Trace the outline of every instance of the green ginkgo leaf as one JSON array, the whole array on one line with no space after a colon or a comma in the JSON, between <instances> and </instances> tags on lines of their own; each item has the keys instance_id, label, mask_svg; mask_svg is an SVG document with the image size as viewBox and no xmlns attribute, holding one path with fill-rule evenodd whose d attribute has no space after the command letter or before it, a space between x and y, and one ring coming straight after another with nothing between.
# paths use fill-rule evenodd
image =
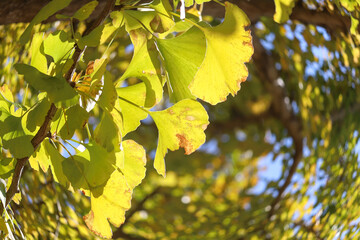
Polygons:
<instances>
[{"instance_id":1,"label":"green ginkgo leaf","mask_svg":"<svg viewBox=\"0 0 360 240\"><path fill-rule=\"evenodd\" d=\"M22 122L22 117L12 115L6 108L0 107L0 136L2 139L3 147L9 150L15 158L22 158L30 156L34 152L34 148L31 142L32 136L27 133L24 128Z\"/></svg>"},{"instance_id":2,"label":"green ginkgo leaf","mask_svg":"<svg viewBox=\"0 0 360 240\"><path fill-rule=\"evenodd\" d=\"M177 102L183 99L190 98L195 98L191 93L188 87L190 83L193 79L205 57L206 45L205 35L196 27L192 27L191 29L178 37L167 39L161 39L157 40L157 46L164 60L165 67L168 74L170 85L170 96L172 101Z\"/></svg>"},{"instance_id":3,"label":"green ginkgo leaf","mask_svg":"<svg viewBox=\"0 0 360 240\"><path fill-rule=\"evenodd\" d=\"M60 135L62 139L71 139L77 129L81 130L85 125L89 116L89 113L83 108L78 105L74 105L66 110L63 117L60 122L58 126L57 126L60 130L58 134Z\"/></svg>"},{"instance_id":4,"label":"green ginkgo leaf","mask_svg":"<svg viewBox=\"0 0 360 240\"><path fill-rule=\"evenodd\" d=\"M44 97L45 98L41 99L37 105L29 111L26 117L26 126L29 131L34 132L36 129L36 127L40 127L43 123L45 119L45 117L47 113L50 108L51 103L49 102L48 98Z\"/></svg>"},{"instance_id":5,"label":"green ginkgo leaf","mask_svg":"<svg viewBox=\"0 0 360 240\"><path fill-rule=\"evenodd\" d=\"M127 32L141 28L150 32L157 32L161 33L166 31L170 29L174 24L172 15L170 13L171 7L168 1L155 0L149 4L143 6L146 7L146 11L138 10L126 10L116 11L112 12L110 16L113 20L113 25L116 27L120 27L124 23Z\"/></svg>"},{"instance_id":6,"label":"green ginkgo leaf","mask_svg":"<svg viewBox=\"0 0 360 240\"><path fill-rule=\"evenodd\" d=\"M114 151L119 151L120 147L119 145L121 140L122 139L118 137L122 135L120 134L119 133L119 129L114 120L111 114L106 111L104 111L100 122L94 131L94 138L97 143L104 148L109 152Z\"/></svg>"},{"instance_id":7,"label":"green ginkgo leaf","mask_svg":"<svg viewBox=\"0 0 360 240\"><path fill-rule=\"evenodd\" d=\"M194 3L194 0L185 0L185 6L188 7L192 6ZM199 4L203 4L201 3L212 1L210 0L195 0L196 3Z\"/></svg>"},{"instance_id":8,"label":"green ginkgo leaf","mask_svg":"<svg viewBox=\"0 0 360 240\"><path fill-rule=\"evenodd\" d=\"M116 88L117 94L123 99L125 99L132 103L133 103L138 106L144 107L145 106L146 98L146 86L144 82L141 82L136 84L125 87Z\"/></svg>"},{"instance_id":9,"label":"green ginkgo leaf","mask_svg":"<svg viewBox=\"0 0 360 240\"><path fill-rule=\"evenodd\" d=\"M160 64L157 58L155 47L150 48L146 35L146 32L140 29L138 30L134 30L130 32L131 39L133 43L134 47L134 54L132 59L126 71L118 81L122 81L130 77L134 77L138 78L144 82L146 86L146 98L145 107L151 107L157 103L161 100L163 91L162 86L160 74Z\"/></svg>"},{"instance_id":10,"label":"green ginkgo leaf","mask_svg":"<svg viewBox=\"0 0 360 240\"><path fill-rule=\"evenodd\" d=\"M110 73L109 72L105 72L104 77L104 83L100 97L97 103L108 111L112 111L113 108L115 104L115 102L118 96Z\"/></svg>"},{"instance_id":11,"label":"green ginkgo leaf","mask_svg":"<svg viewBox=\"0 0 360 240\"><path fill-rule=\"evenodd\" d=\"M125 221L125 211L129 209L131 205L132 192L134 187L140 184L145 175L146 168L145 167L146 162L145 151L142 146L131 140L122 142L122 151L116 154L117 156L117 162L123 162L121 169L121 171L114 171L104 187L95 189L91 191L91 210L84 218L86 225L96 234L104 238L112 238L112 233L110 223L116 227L118 227Z\"/></svg>"},{"instance_id":12,"label":"green ginkgo leaf","mask_svg":"<svg viewBox=\"0 0 360 240\"><path fill-rule=\"evenodd\" d=\"M200 147L205 141L206 137L204 131L209 123L206 111L200 103L194 100L186 99L177 103L171 107L165 110L157 112L151 112L150 114L154 121L159 131L158 144L154 161L154 166L158 173L165 176L165 163L164 158L168 150L174 151L181 147L185 149L185 154L190 154Z\"/></svg>"},{"instance_id":13,"label":"green ginkgo leaf","mask_svg":"<svg viewBox=\"0 0 360 240\"><path fill-rule=\"evenodd\" d=\"M17 70L19 74L24 75L24 79L32 86L39 91L46 92L48 97L51 102L58 103L64 106L72 106L78 102L79 97L75 90L68 84L64 78L60 77L55 77L47 75L41 72L35 68L29 65L23 64L15 64L14 66L16 70Z\"/></svg>"},{"instance_id":14,"label":"green ginkgo leaf","mask_svg":"<svg viewBox=\"0 0 360 240\"><path fill-rule=\"evenodd\" d=\"M9 178L13 172L13 171L15 168L16 162L14 158L2 158L4 159L0 159L0 177L3 179Z\"/></svg>"},{"instance_id":15,"label":"green ginkgo leaf","mask_svg":"<svg viewBox=\"0 0 360 240\"><path fill-rule=\"evenodd\" d=\"M43 141L34 153L29 159L30 166L35 170L39 171L39 167L46 173L49 168L50 164L50 160L45 148L45 142Z\"/></svg>"},{"instance_id":16,"label":"green ginkgo leaf","mask_svg":"<svg viewBox=\"0 0 360 240\"><path fill-rule=\"evenodd\" d=\"M69 182L67 178L63 169L62 165L65 160L65 159L53 145L47 140L46 140L41 143L43 143L42 147L44 147L46 154L48 157L50 166L54 180L62 185L67 188L69 187Z\"/></svg>"},{"instance_id":17,"label":"green ginkgo leaf","mask_svg":"<svg viewBox=\"0 0 360 240\"><path fill-rule=\"evenodd\" d=\"M58 11L68 6L72 0L53 0L50 2L41 9L32 20L20 38L20 43L23 45L27 43L29 41L31 33L33 26L45 20L49 17L53 15Z\"/></svg>"},{"instance_id":18,"label":"green ginkgo leaf","mask_svg":"<svg viewBox=\"0 0 360 240\"><path fill-rule=\"evenodd\" d=\"M113 110L111 114L113 115L114 119L118 119L116 121L121 130L121 134L123 137L130 132L131 132L137 129L141 123L139 122L144 119L148 116L147 112L141 109L141 107L137 106L130 102L120 98L116 101L115 108L117 108Z\"/></svg>"},{"instance_id":19,"label":"green ginkgo leaf","mask_svg":"<svg viewBox=\"0 0 360 240\"><path fill-rule=\"evenodd\" d=\"M245 29L250 23L247 17L243 11L239 9L236 5L226 2L226 13L223 23L215 27L200 27L205 35L207 43L206 56L195 77L189 86L191 93L197 97L213 105L226 100L229 94L235 95L240 88L241 82L245 81L248 75L248 71L244 63L249 61L253 53L252 38L249 30Z\"/></svg>"},{"instance_id":20,"label":"green ginkgo leaf","mask_svg":"<svg viewBox=\"0 0 360 240\"><path fill-rule=\"evenodd\" d=\"M62 163L62 167L67 178L71 183L72 186L76 188L81 188L89 190L100 186L106 183L115 169L116 163L116 157L114 152L108 152L101 146L94 142L90 142L89 144L84 144L85 150L77 154L66 159Z\"/></svg>"},{"instance_id":21,"label":"green ginkgo leaf","mask_svg":"<svg viewBox=\"0 0 360 240\"><path fill-rule=\"evenodd\" d=\"M98 1L92 1L84 5L78 10L77 10L73 16L73 18L75 18L79 20L79 21L83 21L87 19L95 9L98 4Z\"/></svg>"},{"instance_id":22,"label":"green ginkgo leaf","mask_svg":"<svg viewBox=\"0 0 360 240\"><path fill-rule=\"evenodd\" d=\"M93 30L87 35L83 37L80 38L77 43L80 49L84 49L85 47L86 46L91 47L95 47L99 46L102 36L105 25L101 24L103 25L100 25Z\"/></svg>"},{"instance_id":23,"label":"green ginkgo leaf","mask_svg":"<svg viewBox=\"0 0 360 240\"><path fill-rule=\"evenodd\" d=\"M48 36L43 42L43 49L45 54L51 56L55 64L57 64L64 60L70 59L73 52L71 51L74 47L74 42L68 34L64 31L56 31Z\"/></svg>"},{"instance_id":24,"label":"green ginkgo leaf","mask_svg":"<svg viewBox=\"0 0 360 240\"><path fill-rule=\"evenodd\" d=\"M155 0L149 4L149 8L150 7L156 11L157 15L153 21L152 29L155 30L160 33L167 31L174 26L174 23L172 15L170 13L172 9L171 5L170 5L169 1L165 0L166 1L160 0ZM159 22L157 24L156 20L157 21ZM157 26L154 25L156 24Z\"/></svg>"},{"instance_id":25,"label":"green ginkgo leaf","mask_svg":"<svg viewBox=\"0 0 360 240\"><path fill-rule=\"evenodd\" d=\"M46 56L42 53L44 53L44 46L42 45L43 43L44 33L35 33L33 36L33 38L31 44L30 52L31 56L31 61L30 65L36 68L41 72L45 74L47 73L47 61Z\"/></svg>"}]
</instances>

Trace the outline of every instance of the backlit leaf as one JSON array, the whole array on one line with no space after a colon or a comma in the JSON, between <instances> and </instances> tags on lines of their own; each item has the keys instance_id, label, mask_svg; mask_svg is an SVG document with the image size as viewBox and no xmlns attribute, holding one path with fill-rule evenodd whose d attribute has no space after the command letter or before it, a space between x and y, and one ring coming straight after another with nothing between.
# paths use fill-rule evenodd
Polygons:
<instances>
[{"instance_id":1,"label":"backlit leaf","mask_svg":"<svg viewBox=\"0 0 360 240\"><path fill-rule=\"evenodd\" d=\"M156 57L157 57L156 52L153 46L149 46L147 39L146 34L143 30L134 30L130 32L131 39L134 45L134 54L132 59L128 67L125 72L120 79L122 81L130 77L137 77L145 83L146 87L146 98L145 107L151 107L160 101L162 97L162 86L159 71L160 67L159 62Z\"/></svg>"},{"instance_id":2,"label":"backlit leaf","mask_svg":"<svg viewBox=\"0 0 360 240\"><path fill-rule=\"evenodd\" d=\"M31 131L31 132L35 131L36 127L38 127L42 125L45 119L45 117L47 113L50 108L51 103L49 102L48 98L44 97L44 98L40 100L38 104L32 109L28 112L28 114L26 118L26 125L27 129Z\"/></svg>"},{"instance_id":3,"label":"backlit leaf","mask_svg":"<svg viewBox=\"0 0 360 240\"><path fill-rule=\"evenodd\" d=\"M46 173L50 165L50 160L45 148L45 142L42 142L38 148L35 152L29 159L30 166L34 169L38 171L40 166L41 169Z\"/></svg>"},{"instance_id":4,"label":"backlit leaf","mask_svg":"<svg viewBox=\"0 0 360 240\"><path fill-rule=\"evenodd\" d=\"M240 88L241 82L245 81L248 75L247 69L244 63L249 61L253 53L252 41L250 31L245 29L250 23L246 15L236 5L226 2L226 13L223 23L215 27L203 27L201 28L205 35L207 42L206 56L196 75L194 80L191 82L189 87L192 94L201 99L214 105L225 100L229 94L235 95Z\"/></svg>"},{"instance_id":5,"label":"backlit leaf","mask_svg":"<svg viewBox=\"0 0 360 240\"><path fill-rule=\"evenodd\" d=\"M4 159L0 159L0 176L3 180L4 179L8 178L12 174L15 167L16 161L12 158L2 158Z\"/></svg>"},{"instance_id":6,"label":"backlit leaf","mask_svg":"<svg viewBox=\"0 0 360 240\"><path fill-rule=\"evenodd\" d=\"M113 115L115 119L122 119L117 121L122 123L121 125L117 125L120 127L122 136L124 136L128 133L133 131L137 129L140 124L140 121L146 118L148 115L146 112L139 107L127 101L120 98L116 101L115 109L112 111L112 115Z\"/></svg>"},{"instance_id":7,"label":"backlit leaf","mask_svg":"<svg viewBox=\"0 0 360 240\"><path fill-rule=\"evenodd\" d=\"M59 183L65 187L69 187L69 182L67 178L64 173L63 167L62 166L63 162L65 159L59 152L49 141L45 140L44 142L43 140L43 146L45 150L49 160L50 166L54 180Z\"/></svg>"},{"instance_id":8,"label":"backlit leaf","mask_svg":"<svg viewBox=\"0 0 360 240\"><path fill-rule=\"evenodd\" d=\"M100 43L101 38L104 27L104 25L100 25L93 30L87 35L83 37L81 37L77 43L80 49L84 49L86 47L84 46L93 47L97 47Z\"/></svg>"},{"instance_id":9,"label":"backlit leaf","mask_svg":"<svg viewBox=\"0 0 360 240\"><path fill-rule=\"evenodd\" d=\"M30 48L31 58L31 66L35 67L36 68L41 72L46 74L47 72L47 60L44 54L43 53L44 51L42 43L43 43L44 33L37 33L35 34L34 35L31 44L31 50Z\"/></svg>"},{"instance_id":10,"label":"backlit leaf","mask_svg":"<svg viewBox=\"0 0 360 240\"><path fill-rule=\"evenodd\" d=\"M205 135L204 131L209 123L206 111L200 103L196 101L188 99L186 99L177 103L171 107L165 110L157 112L151 112L150 114L154 121L159 131L158 144L154 161L154 166L158 173L165 176L165 163L164 158L168 150L174 151L181 147L185 149L185 154L191 154L205 142Z\"/></svg>"},{"instance_id":11,"label":"backlit leaf","mask_svg":"<svg viewBox=\"0 0 360 240\"><path fill-rule=\"evenodd\" d=\"M144 148L133 140L127 140L122 142L122 146L124 155L124 163L122 167L120 167L125 176L126 182L129 184L131 188L134 188L141 183L145 176L146 168L145 169L146 161L146 153Z\"/></svg>"},{"instance_id":12,"label":"backlit leaf","mask_svg":"<svg viewBox=\"0 0 360 240\"><path fill-rule=\"evenodd\" d=\"M58 77L53 77L42 73L35 68L29 65L23 64L16 64L15 68L18 72L20 74L24 75L24 79L32 86L39 91L46 92L51 102L58 103L62 105L69 106L73 105L78 102L79 97L74 89L68 84L64 78Z\"/></svg>"},{"instance_id":13,"label":"backlit leaf","mask_svg":"<svg viewBox=\"0 0 360 240\"><path fill-rule=\"evenodd\" d=\"M63 124L59 125L61 126L59 133L62 139L71 139L74 134L76 129L77 129L81 130L84 126L86 123L89 116L89 113L83 108L78 105L74 105L66 110L62 119L63 119Z\"/></svg>"},{"instance_id":14,"label":"backlit leaf","mask_svg":"<svg viewBox=\"0 0 360 240\"><path fill-rule=\"evenodd\" d=\"M130 208L133 188L141 182L145 175L145 163L146 165L145 151L142 146L131 140L122 142L123 149L121 153L117 153L117 161L123 161L124 163L121 172L117 171L114 171L104 187L98 189L94 189L91 194L91 211L84 218L87 225L95 234L105 238L111 238L112 234L110 223L116 227L118 227L125 221L125 211Z\"/></svg>"},{"instance_id":15,"label":"backlit leaf","mask_svg":"<svg viewBox=\"0 0 360 240\"><path fill-rule=\"evenodd\" d=\"M35 151L31 143L32 136L27 134L24 129L22 123L22 117L18 117L13 115L1 106L0 111L0 135L2 139L3 147L9 150L15 158L23 158L31 155Z\"/></svg>"},{"instance_id":16,"label":"backlit leaf","mask_svg":"<svg viewBox=\"0 0 360 240\"><path fill-rule=\"evenodd\" d=\"M191 29L178 37L167 39L157 40L157 46L164 60L165 68L168 73L171 89L170 95L172 100L175 102L188 98L194 98L188 87L190 83L193 79L201 64L205 56L206 46L206 42L205 37L201 30L193 26Z\"/></svg>"},{"instance_id":17,"label":"backlit leaf","mask_svg":"<svg viewBox=\"0 0 360 240\"><path fill-rule=\"evenodd\" d=\"M131 187L127 183L124 175L118 171L114 171L111 175L105 186L101 189L98 190L91 193L91 209L89 213L84 217L84 221L91 231L97 235L104 238L112 238L112 231L109 222L114 226L119 227L125 220L125 211L129 209L131 205L132 191Z\"/></svg>"},{"instance_id":18,"label":"backlit leaf","mask_svg":"<svg viewBox=\"0 0 360 240\"><path fill-rule=\"evenodd\" d=\"M77 188L92 189L100 186L107 182L110 176L115 169L116 157L114 152L107 152L104 148L97 144L93 142L88 144L84 144L86 150L66 159L62 164L63 169L65 174L71 183L73 187Z\"/></svg>"},{"instance_id":19,"label":"backlit leaf","mask_svg":"<svg viewBox=\"0 0 360 240\"><path fill-rule=\"evenodd\" d=\"M118 151L121 138L118 137L122 135L119 133L119 129L115 122L114 121L112 116L108 112L104 111L100 122L96 128L94 132L94 138L97 143L101 146L105 148L108 152L115 151L113 150Z\"/></svg>"},{"instance_id":20,"label":"backlit leaf","mask_svg":"<svg viewBox=\"0 0 360 240\"><path fill-rule=\"evenodd\" d=\"M44 41L43 44L43 49L45 54L51 56L54 61L56 64L61 62L61 60L65 60L71 58L72 51L71 51L74 47L74 42L68 34L64 31L56 31L48 36Z\"/></svg>"},{"instance_id":21,"label":"backlit leaf","mask_svg":"<svg viewBox=\"0 0 360 240\"><path fill-rule=\"evenodd\" d=\"M274 0L275 4L275 8L274 21L279 22L277 23L282 23L286 22L291 14L293 7L295 6L296 0Z\"/></svg>"}]
</instances>

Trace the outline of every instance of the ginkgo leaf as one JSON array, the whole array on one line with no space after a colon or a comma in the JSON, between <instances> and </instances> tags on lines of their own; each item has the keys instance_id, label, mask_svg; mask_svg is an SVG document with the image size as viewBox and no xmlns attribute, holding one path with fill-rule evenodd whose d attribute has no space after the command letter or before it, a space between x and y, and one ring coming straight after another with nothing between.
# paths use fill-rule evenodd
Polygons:
<instances>
[{"instance_id":1,"label":"ginkgo leaf","mask_svg":"<svg viewBox=\"0 0 360 240\"><path fill-rule=\"evenodd\" d=\"M49 160L50 166L54 180L59 183L65 187L69 187L69 182L67 178L64 173L64 171L62 165L65 159L53 145L48 141L43 141L43 146L45 150Z\"/></svg>"},{"instance_id":2,"label":"ginkgo leaf","mask_svg":"<svg viewBox=\"0 0 360 240\"><path fill-rule=\"evenodd\" d=\"M170 13L172 9L171 5L170 5L169 1L155 0L149 4L149 8L150 7L156 11L157 15L153 21L153 24L152 29L155 30L160 33L167 31L172 27L174 26L174 23L172 15ZM156 23L157 27L154 26ZM158 23L156 22L154 21L158 21Z\"/></svg>"},{"instance_id":3,"label":"ginkgo leaf","mask_svg":"<svg viewBox=\"0 0 360 240\"><path fill-rule=\"evenodd\" d=\"M120 27L124 23L127 32L141 28L150 32L162 32L166 31L171 28L174 24L173 19L170 13L171 9L169 2L159 0L155 0L149 4L143 6L147 7L145 12L142 8L135 10L126 10L116 11L112 12L110 16L113 20L113 26Z\"/></svg>"},{"instance_id":4,"label":"ginkgo leaf","mask_svg":"<svg viewBox=\"0 0 360 240\"><path fill-rule=\"evenodd\" d=\"M0 136L2 139L3 147L9 150L15 158L22 158L30 156L34 151L33 146L31 142L32 136L27 134L22 124L22 117L14 116L6 109L2 107L0 109Z\"/></svg>"},{"instance_id":5,"label":"ginkgo leaf","mask_svg":"<svg viewBox=\"0 0 360 240\"><path fill-rule=\"evenodd\" d=\"M131 39L133 43L134 47L134 54L132 59L128 67L125 72L122 76L119 81L122 81L130 77L134 77L138 78L144 82L146 86L146 98L145 107L151 107L160 101L163 93L159 70L160 70L160 64L158 60L155 48L149 48L145 30L138 29L140 30L134 30L130 32Z\"/></svg>"},{"instance_id":6,"label":"ginkgo leaf","mask_svg":"<svg viewBox=\"0 0 360 240\"><path fill-rule=\"evenodd\" d=\"M140 121L144 119L148 116L147 112L141 109L141 107L135 105L123 99L120 98L116 101L115 108L112 112L114 119L118 119L117 122L121 124L120 125L118 124L121 130L121 133L123 137L128 133L133 131L137 129L140 124Z\"/></svg>"},{"instance_id":7,"label":"ginkgo leaf","mask_svg":"<svg viewBox=\"0 0 360 240\"><path fill-rule=\"evenodd\" d=\"M31 45L30 51L31 57L31 66L35 67L36 68L41 72L46 74L47 72L47 61L46 57L43 53L44 51L42 43L43 43L44 33L35 33L32 40Z\"/></svg>"},{"instance_id":8,"label":"ginkgo leaf","mask_svg":"<svg viewBox=\"0 0 360 240\"><path fill-rule=\"evenodd\" d=\"M168 150L174 151L181 147L185 149L185 154L191 154L205 142L206 137L204 131L209 123L206 111L200 103L194 100L186 99L177 103L171 107L165 110L157 112L151 112L150 114L154 121L159 131L158 144L154 161L154 166L158 173L165 176L165 163L164 158Z\"/></svg>"},{"instance_id":9,"label":"ginkgo leaf","mask_svg":"<svg viewBox=\"0 0 360 240\"><path fill-rule=\"evenodd\" d=\"M109 152L114 151L119 151L119 145L121 140L118 127L114 121L112 115L106 111L104 111L100 122L94 131L94 138L97 143L103 147Z\"/></svg>"},{"instance_id":10,"label":"ginkgo leaf","mask_svg":"<svg viewBox=\"0 0 360 240\"><path fill-rule=\"evenodd\" d=\"M68 6L72 0L53 0L50 2L41 9L32 20L20 38L20 43L23 45L27 43L29 41L31 33L33 26L45 20L49 17L53 15L58 11Z\"/></svg>"},{"instance_id":11,"label":"ginkgo leaf","mask_svg":"<svg viewBox=\"0 0 360 240\"><path fill-rule=\"evenodd\" d=\"M95 9L98 4L98 1L92 1L84 5L78 10L77 10L73 16L73 18L75 18L79 20L79 21L83 21L87 19Z\"/></svg>"},{"instance_id":12,"label":"ginkgo leaf","mask_svg":"<svg viewBox=\"0 0 360 240\"><path fill-rule=\"evenodd\" d=\"M190 83L194 78L194 77L205 57L206 45L205 35L196 27L192 27L192 28L178 37L167 39L161 39L157 40L157 46L164 60L165 67L168 74L171 88L170 96L173 102L177 102L183 99L190 98L195 98L191 93L188 87Z\"/></svg>"},{"instance_id":13,"label":"ginkgo leaf","mask_svg":"<svg viewBox=\"0 0 360 240\"><path fill-rule=\"evenodd\" d=\"M89 190L100 186L106 183L115 169L116 157L114 152L108 152L101 146L94 142L90 142L89 144L84 144L85 150L75 155L68 158L62 162L62 166L65 174L67 178L71 183L72 186L76 188L81 188Z\"/></svg>"},{"instance_id":14,"label":"ginkgo leaf","mask_svg":"<svg viewBox=\"0 0 360 240\"><path fill-rule=\"evenodd\" d=\"M117 159L117 165L122 171L125 177L126 181L130 186L132 188L134 188L141 183L145 176L146 168L145 169L146 161L146 153L144 148L133 140L127 140L122 142L122 152L116 153Z\"/></svg>"},{"instance_id":15,"label":"ginkgo leaf","mask_svg":"<svg viewBox=\"0 0 360 240\"><path fill-rule=\"evenodd\" d=\"M74 47L74 42L68 34L64 31L56 31L48 36L43 42L43 49L45 54L51 56L55 64L60 63L62 59L63 60L67 60L67 59L71 58L72 51L71 51Z\"/></svg>"},{"instance_id":16,"label":"ginkgo leaf","mask_svg":"<svg viewBox=\"0 0 360 240\"><path fill-rule=\"evenodd\" d=\"M11 91L8 86L8 85L5 84L0 87L0 107L2 107L8 111L10 111L11 106L13 101L14 101L12 92Z\"/></svg>"},{"instance_id":17,"label":"ginkgo leaf","mask_svg":"<svg viewBox=\"0 0 360 240\"><path fill-rule=\"evenodd\" d=\"M125 87L116 88L117 94L123 99L125 99L137 105L138 106L144 107L145 106L146 98L146 86L144 82L141 82L136 84Z\"/></svg>"},{"instance_id":18,"label":"ginkgo leaf","mask_svg":"<svg viewBox=\"0 0 360 240\"><path fill-rule=\"evenodd\" d=\"M38 70L30 65L22 64L15 64L14 66L18 73L24 75L24 79L32 86L36 89L40 91L46 92L51 102L58 103L64 106L72 106L78 102L79 97L75 90L68 84L64 78L60 77L53 77L42 73Z\"/></svg>"},{"instance_id":19,"label":"ginkgo leaf","mask_svg":"<svg viewBox=\"0 0 360 240\"><path fill-rule=\"evenodd\" d=\"M185 0L185 6L188 7L192 6L194 3L194 0ZM196 3L199 4L203 4L201 3L212 1L210 0L195 0Z\"/></svg>"},{"instance_id":20,"label":"ginkgo leaf","mask_svg":"<svg viewBox=\"0 0 360 240\"><path fill-rule=\"evenodd\" d=\"M15 167L16 162L14 158L2 158L4 159L0 159L0 177L3 179L5 179L11 176Z\"/></svg>"},{"instance_id":21,"label":"ginkgo leaf","mask_svg":"<svg viewBox=\"0 0 360 240\"><path fill-rule=\"evenodd\" d=\"M119 153L117 153L117 162L123 161L123 167L121 167L121 171L114 171L104 187L92 190L91 195L91 211L84 218L86 225L96 234L104 238L111 238L112 234L110 223L116 227L118 227L125 221L125 211L129 209L131 205L131 196L134 187L140 184L145 175L146 168L145 167L146 162L145 151L142 146L131 140L122 142L123 150Z\"/></svg>"},{"instance_id":22,"label":"ginkgo leaf","mask_svg":"<svg viewBox=\"0 0 360 240\"><path fill-rule=\"evenodd\" d=\"M97 103L108 111L112 111L113 108L115 104L115 102L118 96L110 73L109 72L105 72L104 77L104 84L102 90L102 92Z\"/></svg>"},{"instance_id":23,"label":"ginkgo leaf","mask_svg":"<svg viewBox=\"0 0 360 240\"><path fill-rule=\"evenodd\" d=\"M45 117L47 113L50 108L51 103L49 102L48 98L44 97L44 98L40 100L38 104L32 109L28 112L26 119L26 125L27 129L33 132L36 130L36 127L41 126L43 123L45 119Z\"/></svg>"},{"instance_id":24,"label":"ginkgo leaf","mask_svg":"<svg viewBox=\"0 0 360 240\"><path fill-rule=\"evenodd\" d=\"M30 166L34 169L38 171L40 166L41 169L46 173L49 168L50 164L50 160L47 153L44 145L46 144L43 141L38 148L34 153L29 159Z\"/></svg>"},{"instance_id":25,"label":"ginkgo leaf","mask_svg":"<svg viewBox=\"0 0 360 240\"><path fill-rule=\"evenodd\" d=\"M106 25L101 24L93 30L87 35L83 37L80 38L77 43L80 49L84 49L86 47L84 46L93 47L97 47L100 43L100 42L102 35L103 30L105 26Z\"/></svg>"},{"instance_id":26,"label":"ginkgo leaf","mask_svg":"<svg viewBox=\"0 0 360 240\"><path fill-rule=\"evenodd\" d=\"M59 130L59 135L60 135L62 139L71 139L74 134L76 129L82 129L85 125L89 116L89 113L83 108L78 105L74 105L66 110L62 119L62 120L59 124L60 132Z\"/></svg>"},{"instance_id":27,"label":"ginkgo leaf","mask_svg":"<svg viewBox=\"0 0 360 240\"><path fill-rule=\"evenodd\" d=\"M275 4L275 8L274 21L279 22L277 23L282 23L286 22L291 14L292 10L295 6L296 0L274 0Z\"/></svg>"},{"instance_id":28,"label":"ginkgo leaf","mask_svg":"<svg viewBox=\"0 0 360 240\"><path fill-rule=\"evenodd\" d=\"M91 209L89 213L84 217L84 221L90 230L97 235L103 238L112 238L112 231L109 222L114 226L119 227L125 220L125 211L129 209L131 205L132 191L131 187L127 183L124 175L118 171L114 171L111 175L104 188L97 191L91 192Z\"/></svg>"},{"instance_id":29,"label":"ginkgo leaf","mask_svg":"<svg viewBox=\"0 0 360 240\"><path fill-rule=\"evenodd\" d=\"M245 81L248 75L247 69L244 63L249 61L253 53L252 38L249 30L245 29L250 23L247 17L243 11L239 9L236 5L226 2L226 13L223 23L215 27L200 27L204 33L206 38L207 44L206 56L194 79L189 86L191 93L201 99L214 105L225 100L229 94L235 95L240 88L241 82Z\"/></svg>"}]
</instances>

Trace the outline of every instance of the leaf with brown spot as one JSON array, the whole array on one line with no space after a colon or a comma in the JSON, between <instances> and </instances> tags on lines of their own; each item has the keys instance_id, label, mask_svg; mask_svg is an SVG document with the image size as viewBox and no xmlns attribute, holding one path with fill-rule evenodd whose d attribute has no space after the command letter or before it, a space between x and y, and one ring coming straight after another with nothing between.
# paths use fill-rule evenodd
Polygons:
<instances>
[{"instance_id":1,"label":"leaf with brown spot","mask_svg":"<svg viewBox=\"0 0 360 240\"><path fill-rule=\"evenodd\" d=\"M165 176L165 163L164 158L169 148L172 151L179 149L180 147L184 148L186 154L190 154L200 147L205 141L206 137L204 131L209 122L208 121L208 116L206 111L200 103L194 100L186 99L177 103L171 107L165 110L156 112L151 112L150 114L155 122L159 132L158 145L154 161L154 166L158 173Z\"/></svg>"}]
</instances>

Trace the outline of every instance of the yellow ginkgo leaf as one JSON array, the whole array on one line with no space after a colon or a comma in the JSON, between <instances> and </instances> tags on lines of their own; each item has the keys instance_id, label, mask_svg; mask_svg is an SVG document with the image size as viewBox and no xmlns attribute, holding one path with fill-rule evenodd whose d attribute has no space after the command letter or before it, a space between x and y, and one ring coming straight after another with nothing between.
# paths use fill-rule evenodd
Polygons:
<instances>
[{"instance_id":1,"label":"yellow ginkgo leaf","mask_svg":"<svg viewBox=\"0 0 360 240\"><path fill-rule=\"evenodd\" d=\"M205 58L194 79L189 86L192 94L201 99L214 105L225 100L229 94L235 95L240 88L240 84L245 81L248 75L248 71L244 63L249 61L253 53L252 39L250 31L245 28L251 24L245 13L235 5L228 2L225 2L226 10L225 18L223 23L215 27L206 26L201 28L205 35L207 43L207 48Z\"/></svg>"}]
</instances>

